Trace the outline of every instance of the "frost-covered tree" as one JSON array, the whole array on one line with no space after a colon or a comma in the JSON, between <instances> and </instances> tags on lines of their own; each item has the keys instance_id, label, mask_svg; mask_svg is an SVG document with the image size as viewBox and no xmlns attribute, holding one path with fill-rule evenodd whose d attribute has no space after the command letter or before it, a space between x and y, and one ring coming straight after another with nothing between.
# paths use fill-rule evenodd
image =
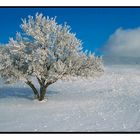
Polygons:
<instances>
[{"instance_id":1,"label":"frost-covered tree","mask_svg":"<svg viewBox=\"0 0 140 140\"><path fill-rule=\"evenodd\" d=\"M103 72L102 61L101 57L97 57L93 54L84 52L82 49L82 45L81 41L77 39L75 34L72 33L70 28L67 24L61 25L57 24L56 19L43 16L42 14L36 14L35 17L29 15L28 19L23 19L21 25L22 33L17 33L15 39L11 38L8 44L4 47L0 47L0 74L3 79L8 83L16 82L18 80L24 81L27 85L31 87L36 98L40 101L44 99L48 86L54 83L60 79L67 79L70 77L80 76L81 77L93 77L101 72ZM33 84L32 77L36 78L40 86L40 90Z\"/></svg>"}]
</instances>

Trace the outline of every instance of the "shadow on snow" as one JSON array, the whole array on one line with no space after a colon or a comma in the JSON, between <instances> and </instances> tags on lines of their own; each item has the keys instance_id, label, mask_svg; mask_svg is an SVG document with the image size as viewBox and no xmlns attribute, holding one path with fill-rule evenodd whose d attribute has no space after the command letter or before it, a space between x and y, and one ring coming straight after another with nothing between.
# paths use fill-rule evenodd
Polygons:
<instances>
[{"instance_id":1,"label":"shadow on snow","mask_svg":"<svg viewBox=\"0 0 140 140\"><path fill-rule=\"evenodd\" d=\"M29 88L25 88L11 87L0 87L0 98L22 98L30 100L33 100L34 99L34 95L31 89ZM52 91L48 90L47 93L48 96L50 96L54 94L55 94L59 93L56 91Z\"/></svg>"}]
</instances>

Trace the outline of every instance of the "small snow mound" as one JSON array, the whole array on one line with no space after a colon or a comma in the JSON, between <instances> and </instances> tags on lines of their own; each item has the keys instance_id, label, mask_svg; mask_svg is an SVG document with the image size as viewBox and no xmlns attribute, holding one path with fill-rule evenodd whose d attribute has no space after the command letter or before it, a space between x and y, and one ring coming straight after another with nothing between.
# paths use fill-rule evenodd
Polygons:
<instances>
[{"instance_id":1,"label":"small snow mound","mask_svg":"<svg viewBox=\"0 0 140 140\"><path fill-rule=\"evenodd\" d=\"M45 103L49 100L46 98L44 100L40 101L38 99L34 99L34 102L39 103Z\"/></svg>"}]
</instances>

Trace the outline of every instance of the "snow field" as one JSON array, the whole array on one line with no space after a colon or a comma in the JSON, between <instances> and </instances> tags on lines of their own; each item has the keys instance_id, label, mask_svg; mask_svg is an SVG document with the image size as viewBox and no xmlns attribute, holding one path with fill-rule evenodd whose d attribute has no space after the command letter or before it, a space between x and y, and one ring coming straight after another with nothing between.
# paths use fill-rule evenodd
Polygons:
<instances>
[{"instance_id":1,"label":"snow field","mask_svg":"<svg viewBox=\"0 0 140 140\"><path fill-rule=\"evenodd\" d=\"M84 131L88 132L103 131L140 131L140 70L140 66L136 65L109 65L105 67L105 73L100 77L93 80L89 80L67 81L59 81L48 88L47 95L47 102L40 102L33 99L33 95L31 90L27 86L22 83L20 83L9 85L3 85L2 80L0 86L0 132L7 131L13 132L16 131L31 131L35 132L37 131L54 132L59 131L67 132Z\"/></svg>"}]
</instances>

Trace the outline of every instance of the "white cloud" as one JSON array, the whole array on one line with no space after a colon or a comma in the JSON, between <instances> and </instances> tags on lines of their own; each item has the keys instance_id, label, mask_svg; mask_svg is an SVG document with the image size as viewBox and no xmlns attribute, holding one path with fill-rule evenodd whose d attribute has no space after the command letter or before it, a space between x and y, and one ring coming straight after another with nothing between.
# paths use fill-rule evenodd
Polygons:
<instances>
[{"instance_id":1,"label":"white cloud","mask_svg":"<svg viewBox=\"0 0 140 140\"><path fill-rule=\"evenodd\" d=\"M112 34L106 44L103 50L105 55L109 56L126 57L140 57L140 26L139 28L131 29L124 29L120 28L115 31L116 32Z\"/></svg>"}]
</instances>

